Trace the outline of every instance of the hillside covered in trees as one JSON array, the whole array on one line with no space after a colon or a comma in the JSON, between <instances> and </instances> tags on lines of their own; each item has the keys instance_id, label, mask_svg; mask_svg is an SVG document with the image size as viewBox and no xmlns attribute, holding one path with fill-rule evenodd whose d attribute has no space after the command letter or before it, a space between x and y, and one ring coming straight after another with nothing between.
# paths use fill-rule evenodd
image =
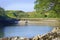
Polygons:
<instances>
[{"instance_id":1,"label":"hillside covered in trees","mask_svg":"<svg viewBox=\"0 0 60 40\"><path fill-rule=\"evenodd\" d=\"M36 10L37 14L40 14L37 16L42 16L50 18L60 18L60 0L36 0L35 3L35 5L34 9Z\"/></svg>"},{"instance_id":2,"label":"hillside covered in trees","mask_svg":"<svg viewBox=\"0 0 60 40\"><path fill-rule=\"evenodd\" d=\"M7 15L5 10L4 9L0 7L0 26L6 26L12 24L10 25L17 23L18 20L19 22L19 19L14 18Z\"/></svg>"},{"instance_id":3,"label":"hillside covered in trees","mask_svg":"<svg viewBox=\"0 0 60 40\"><path fill-rule=\"evenodd\" d=\"M11 20L13 19L16 20L14 19L27 18L60 18L60 0L36 0L35 2L35 6L34 7L35 11L29 12L25 12L21 10L5 10L4 8L0 7L0 20L6 19L10 20L11 18Z\"/></svg>"}]
</instances>

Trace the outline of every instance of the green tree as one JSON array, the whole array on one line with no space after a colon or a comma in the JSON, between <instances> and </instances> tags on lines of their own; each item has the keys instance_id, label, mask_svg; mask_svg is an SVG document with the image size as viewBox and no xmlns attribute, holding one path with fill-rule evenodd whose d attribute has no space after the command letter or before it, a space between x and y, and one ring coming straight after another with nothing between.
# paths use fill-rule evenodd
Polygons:
<instances>
[{"instance_id":1,"label":"green tree","mask_svg":"<svg viewBox=\"0 0 60 40\"><path fill-rule=\"evenodd\" d=\"M40 14L44 13L43 14L52 10L54 11L51 11L57 14L56 16L59 17L60 13L60 0L37 0L35 1L35 5L34 9L35 9L37 13L42 13ZM51 13L51 15L52 15L52 14Z\"/></svg>"},{"instance_id":2,"label":"green tree","mask_svg":"<svg viewBox=\"0 0 60 40\"><path fill-rule=\"evenodd\" d=\"M0 9L0 16L5 16L5 11L1 6Z\"/></svg>"},{"instance_id":3,"label":"green tree","mask_svg":"<svg viewBox=\"0 0 60 40\"><path fill-rule=\"evenodd\" d=\"M17 18L26 18L28 15L26 12L22 11L15 11L14 14Z\"/></svg>"},{"instance_id":4,"label":"green tree","mask_svg":"<svg viewBox=\"0 0 60 40\"><path fill-rule=\"evenodd\" d=\"M15 11L13 10L8 10L6 11L5 11L7 16L11 18L16 18L16 16L14 14Z\"/></svg>"}]
</instances>

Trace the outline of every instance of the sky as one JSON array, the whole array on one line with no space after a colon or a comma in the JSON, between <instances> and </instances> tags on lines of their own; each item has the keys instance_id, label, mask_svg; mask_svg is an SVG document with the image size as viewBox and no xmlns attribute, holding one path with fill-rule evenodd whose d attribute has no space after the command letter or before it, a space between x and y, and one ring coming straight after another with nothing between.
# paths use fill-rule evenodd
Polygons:
<instances>
[{"instance_id":1,"label":"sky","mask_svg":"<svg viewBox=\"0 0 60 40\"><path fill-rule=\"evenodd\" d=\"M36 0L0 0L0 7L4 8L6 10L21 10L26 12L30 12L34 10L34 1Z\"/></svg>"}]
</instances>

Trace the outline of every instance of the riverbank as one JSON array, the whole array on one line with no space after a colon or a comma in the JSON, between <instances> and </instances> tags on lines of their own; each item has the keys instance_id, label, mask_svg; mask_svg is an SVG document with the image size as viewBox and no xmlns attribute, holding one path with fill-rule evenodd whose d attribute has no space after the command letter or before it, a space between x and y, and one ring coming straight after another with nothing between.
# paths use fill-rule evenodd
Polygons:
<instances>
[{"instance_id":1,"label":"riverbank","mask_svg":"<svg viewBox=\"0 0 60 40\"><path fill-rule=\"evenodd\" d=\"M60 28L59 27L55 27L52 31L46 34L40 35L35 36L31 38L22 37L18 37L18 36L7 38L9 37L5 38L0 38L0 40L60 40Z\"/></svg>"},{"instance_id":2,"label":"riverbank","mask_svg":"<svg viewBox=\"0 0 60 40\"><path fill-rule=\"evenodd\" d=\"M26 22L26 18L25 20L20 20L18 23L18 25L21 25L19 26L24 25L44 25L45 26L46 25L55 27L52 31L46 34L41 35L39 34L38 33L36 37L36 35L33 37L32 38L20 37L17 36L8 38L9 37L5 38L0 38L0 40L60 40L60 20L56 19L42 19L38 21L38 19L34 20L36 19L32 20L34 19L28 20Z\"/></svg>"},{"instance_id":3,"label":"riverbank","mask_svg":"<svg viewBox=\"0 0 60 40\"><path fill-rule=\"evenodd\" d=\"M55 27L60 26L60 19L54 18L38 18L40 19L36 18L29 18L31 19L27 18L22 18L18 23L18 25L23 25L27 24L28 25L35 25L33 24L38 25L42 25L47 26L45 25L50 26L54 26ZM26 22L27 22L27 23L26 24Z\"/></svg>"}]
</instances>

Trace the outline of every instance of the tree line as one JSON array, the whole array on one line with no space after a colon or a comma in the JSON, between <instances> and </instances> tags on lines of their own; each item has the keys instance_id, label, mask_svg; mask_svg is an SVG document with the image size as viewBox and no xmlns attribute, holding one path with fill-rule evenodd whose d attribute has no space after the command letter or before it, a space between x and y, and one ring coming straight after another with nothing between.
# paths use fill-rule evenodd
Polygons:
<instances>
[{"instance_id":1,"label":"tree line","mask_svg":"<svg viewBox=\"0 0 60 40\"><path fill-rule=\"evenodd\" d=\"M41 14L39 16L41 15L49 18L60 18L60 0L36 0L35 3L35 5L34 9L36 10L37 14Z\"/></svg>"},{"instance_id":2,"label":"tree line","mask_svg":"<svg viewBox=\"0 0 60 40\"><path fill-rule=\"evenodd\" d=\"M17 19L24 18L60 18L60 0L37 0L33 3L35 3L34 10L35 8L35 11L29 12L25 12L21 10L4 10L1 6L0 9L0 16L3 16L11 18L19 18Z\"/></svg>"}]
</instances>

